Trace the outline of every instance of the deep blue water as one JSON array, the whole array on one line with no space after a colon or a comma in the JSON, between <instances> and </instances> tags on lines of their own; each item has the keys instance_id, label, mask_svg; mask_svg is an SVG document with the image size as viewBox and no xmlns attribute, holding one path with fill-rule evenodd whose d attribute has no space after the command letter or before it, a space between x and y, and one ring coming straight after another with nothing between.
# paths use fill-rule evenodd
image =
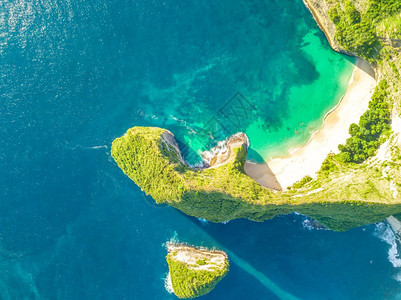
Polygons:
<instances>
[{"instance_id":1,"label":"deep blue water","mask_svg":"<svg viewBox=\"0 0 401 300\"><path fill-rule=\"evenodd\" d=\"M284 216L260 224L241 219L224 224L205 223L182 214L173 208L157 205L120 171L110 156L110 143L133 125L164 126L175 132L182 146L188 145L188 155L212 142L195 134L197 128L205 125L218 107L238 91L251 102L255 117L242 117L240 127L216 131L216 139L235 130L247 130L253 121L264 124L266 133L281 128L291 109L291 88L303 89L325 78L333 91L315 118L319 118L335 101L349 75L348 59L332 52L301 1L222 1L209 3L194 1L111 1L97 0L67 1L7 1L0 2L0 299L176 299L164 289L164 278L167 273L165 242L172 239L199 245L223 248L231 254L231 270L227 277L205 299L277 299L281 292L303 299L401 299L401 276L397 242L386 224L372 225L342 233L311 229L304 217L296 215ZM333 68L322 74L312 53L321 53L323 63ZM254 99L256 93L268 93L270 100ZM253 155L262 155L264 144ZM309 51L298 51L301 46Z\"/></svg>"}]
</instances>

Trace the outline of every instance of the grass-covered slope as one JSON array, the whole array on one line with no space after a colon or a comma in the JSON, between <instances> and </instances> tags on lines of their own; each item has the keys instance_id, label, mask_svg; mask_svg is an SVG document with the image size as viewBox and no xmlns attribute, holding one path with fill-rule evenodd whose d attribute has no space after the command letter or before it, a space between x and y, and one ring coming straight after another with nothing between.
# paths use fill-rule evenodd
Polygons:
<instances>
[{"instance_id":1,"label":"grass-covered slope","mask_svg":"<svg viewBox=\"0 0 401 300\"><path fill-rule=\"evenodd\" d=\"M328 15L335 25L336 31L334 36L344 49L373 63L378 59L382 58L382 48L386 45L386 40L400 37L400 21L401 1L397 0L324 0L329 6Z\"/></svg>"},{"instance_id":2,"label":"grass-covered slope","mask_svg":"<svg viewBox=\"0 0 401 300\"><path fill-rule=\"evenodd\" d=\"M171 282L172 287L176 296L180 298L195 298L206 294L213 290L219 281L225 277L229 269L228 257L224 251L210 251L203 249L198 249L183 245L170 244L168 247L168 254L166 258L168 264Z\"/></svg>"},{"instance_id":3,"label":"grass-covered slope","mask_svg":"<svg viewBox=\"0 0 401 300\"><path fill-rule=\"evenodd\" d=\"M128 130L125 135L113 141L111 153L120 168L144 191L155 199L157 203L167 203L189 215L217 222L225 221L237 218L247 218L257 221L273 218L275 215L296 212L310 216L333 230L343 230L379 221L395 213L401 213L401 202L393 197L393 193L390 189L390 183L380 172L365 166L355 166L351 172L347 166L337 165L335 170L319 175L318 179L307 182L296 189L283 192L274 192L259 185L243 171L247 151L246 146L240 146L233 149L230 159L221 166L202 170L191 168L182 161L179 150L175 146L171 133L164 129L149 127L135 127ZM344 176L348 176L349 180L343 182Z\"/></svg>"},{"instance_id":4,"label":"grass-covered slope","mask_svg":"<svg viewBox=\"0 0 401 300\"><path fill-rule=\"evenodd\" d=\"M177 158L173 157L176 151L169 151L170 144L166 142L162 139L162 135L166 130L158 128L149 128L145 130L139 127L135 127L128 130L124 136L114 141L112 145L111 153L124 173L137 183L147 194L151 194L157 203L172 202L179 201L182 197L185 191L185 182L176 169L178 167Z\"/></svg>"}]
</instances>

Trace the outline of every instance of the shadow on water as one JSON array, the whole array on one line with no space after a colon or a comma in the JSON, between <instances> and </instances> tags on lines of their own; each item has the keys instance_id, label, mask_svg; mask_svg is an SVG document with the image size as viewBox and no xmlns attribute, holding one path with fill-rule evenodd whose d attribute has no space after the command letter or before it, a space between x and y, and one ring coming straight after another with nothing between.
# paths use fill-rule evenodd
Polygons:
<instances>
[{"instance_id":1,"label":"shadow on water","mask_svg":"<svg viewBox=\"0 0 401 300\"><path fill-rule=\"evenodd\" d=\"M356 58L351 56L345 55L342 56L346 59L346 60L350 62L354 65L357 66L367 74L373 78L376 78L376 74L374 69L372 67L368 62L361 58Z\"/></svg>"},{"instance_id":2,"label":"shadow on water","mask_svg":"<svg viewBox=\"0 0 401 300\"><path fill-rule=\"evenodd\" d=\"M182 156L186 162L192 165L199 163L201 163L202 159L200 155L188 146L187 143L184 142L180 139L175 136L175 139L180 150Z\"/></svg>"},{"instance_id":3,"label":"shadow on water","mask_svg":"<svg viewBox=\"0 0 401 300\"><path fill-rule=\"evenodd\" d=\"M254 150L251 145L248 149L247 158L247 160L252 162L255 163L265 163L265 162L262 156L255 150Z\"/></svg>"}]
</instances>

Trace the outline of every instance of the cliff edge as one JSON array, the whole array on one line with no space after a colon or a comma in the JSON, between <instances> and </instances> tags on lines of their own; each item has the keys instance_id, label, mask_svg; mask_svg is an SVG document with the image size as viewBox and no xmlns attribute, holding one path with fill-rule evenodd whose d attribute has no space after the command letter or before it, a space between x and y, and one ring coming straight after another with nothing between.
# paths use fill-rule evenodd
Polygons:
<instances>
[{"instance_id":1,"label":"cliff edge","mask_svg":"<svg viewBox=\"0 0 401 300\"><path fill-rule=\"evenodd\" d=\"M295 189L279 192L264 188L246 174L244 168L247 152L247 145L242 142L230 144L230 156L217 166L203 169L192 168L183 161L171 134L169 142L165 138L166 129L150 127L135 127L128 130L125 135L113 141L111 153L120 168L147 194L152 196L157 203L166 203L189 215L215 222L221 222L239 218L246 218L256 221L270 219L277 215L298 212L313 218L332 230L346 230L350 228L380 221L391 215L401 212L401 202L390 187L392 182L382 175L378 167L354 166L352 168L340 166L328 175L323 174L315 180L307 182ZM394 168L394 175L389 169L386 173L397 178L395 182L401 182L399 173Z\"/></svg>"},{"instance_id":2,"label":"cliff edge","mask_svg":"<svg viewBox=\"0 0 401 300\"><path fill-rule=\"evenodd\" d=\"M303 0L305 6L309 9L313 16L316 22L325 35L332 49L338 52L352 56L357 56L357 54L353 52L346 51L335 38L336 28L334 23L330 19L328 15L329 5L323 0Z\"/></svg>"}]
</instances>

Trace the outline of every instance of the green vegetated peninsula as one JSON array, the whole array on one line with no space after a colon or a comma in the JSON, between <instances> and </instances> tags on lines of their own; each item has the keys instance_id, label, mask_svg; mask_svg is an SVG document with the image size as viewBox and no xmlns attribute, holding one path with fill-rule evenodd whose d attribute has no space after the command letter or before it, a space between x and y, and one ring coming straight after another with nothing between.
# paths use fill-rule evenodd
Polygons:
<instances>
[{"instance_id":1,"label":"green vegetated peninsula","mask_svg":"<svg viewBox=\"0 0 401 300\"><path fill-rule=\"evenodd\" d=\"M136 127L129 129L125 135L113 141L111 154L123 172L158 203L166 203L189 215L217 222L227 221L237 218L246 218L257 221L269 219L277 215L297 212L313 218L332 230L346 230L350 228L380 221L391 215L401 214L401 160L399 132L394 132L396 126L401 127L400 116L401 82L400 78L401 62L400 54L401 44L401 1L395 0L305 0L335 50L364 58L374 68L379 82L372 96L368 109L361 117L359 123L350 125L350 137L344 145L339 145L340 153L329 155L315 178L306 177L286 191L274 191L261 186L245 173L244 169L249 139L243 134L236 134L227 141L226 151L215 157L208 168L193 168L184 161L172 133L162 128Z\"/></svg>"},{"instance_id":2,"label":"green vegetated peninsula","mask_svg":"<svg viewBox=\"0 0 401 300\"><path fill-rule=\"evenodd\" d=\"M195 298L206 294L215 288L218 282L225 277L229 269L228 255L223 251L211 250L203 249L199 249L185 245L169 243L167 245L168 253L166 257L169 269L169 283L175 295L180 298Z\"/></svg>"}]
</instances>

